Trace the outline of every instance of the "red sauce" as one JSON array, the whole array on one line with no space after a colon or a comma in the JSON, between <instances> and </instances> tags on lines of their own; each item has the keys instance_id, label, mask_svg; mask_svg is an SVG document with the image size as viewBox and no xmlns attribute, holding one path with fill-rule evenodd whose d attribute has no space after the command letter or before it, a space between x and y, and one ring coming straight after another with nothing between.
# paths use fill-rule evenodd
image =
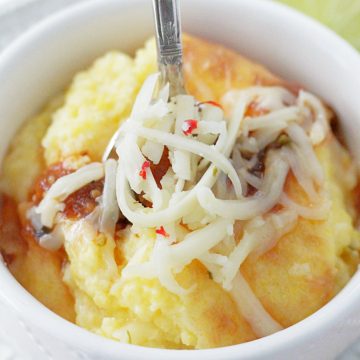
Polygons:
<instances>
[{"instance_id":1,"label":"red sauce","mask_svg":"<svg viewBox=\"0 0 360 360\"><path fill-rule=\"evenodd\" d=\"M141 203L144 207L151 208L152 208L152 202L148 200L144 197L144 192L141 192L141 193L135 196L136 200Z\"/></svg>"},{"instance_id":2,"label":"red sauce","mask_svg":"<svg viewBox=\"0 0 360 360\"><path fill-rule=\"evenodd\" d=\"M63 163L55 163L45 170L38 178L35 182L33 188L30 192L29 199L36 205L38 205L44 196L44 194L51 186L55 181L61 177L71 173L75 170L66 169L63 165Z\"/></svg>"},{"instance_id":3,"label":"red sauce","mask_svg":"<svg viewBox=\"0 0 360 360\"><path fill-rule=\"evenodd\" d=\"M164 147L164 150L161 158L158 164L155 164L150 161L150 169L153 175L157 185L160 189L162 189L161 182L162 179L168 170L171 164L168 156L169 152L167 147ZM143 193L140 194L136 196L136 197L138 201L142 203L143 206L150 208L152 208L152 203L148 200L144 198Z\"/></svg>"},{"instance_id":4,"label":"red sauce","mask_svg":"<svg viewBox=\"0 0 360 360\"><path fill-rule=\"evenodd\" d=\"M170 163L169 156L169 152L167 147L164 147L164 150L161 158L158 164L156 164L150 163L150 168L153 174L153 175L158 187L161 189L162 187L160 182L168 170L171 164Z\"/></svg>"},{"instance_id":5,"label":"red sauce","mask_svg":"<svg viewBox=\"0 0 360 360\"><path fill-rule=\"evenodd\" d=\"M260 151L257 155L257 161L255 164L249 171L251 174L260 178L263 176L265 169L265 163L267 151L266 152L267 149Z\"/></svg>"},{"instance_id":6,"label":"red sauce","mask_svg":"<svg viewBox=\"0 0 360 360\"><path fill-rule=\"evenodd\" d=\"M92 212L97 204L95 199L102 194L103 188L103 180L94 181L75 192L65 199L65 207L63 214L70 219L79 219L86 216ZM63 163L57 163L50 166L36 181L32 191L30 193L30 200L37 206L43 198L44 195L57 179L58 179L75 171L64 167Z\"/></svg>"},{"instance_id":7,"label":"red sauce","mask_svg":"<svg viewBox=\"0 0 360 360\"><path fill-rule=\"evenodd\" d=\"M5 262L9 266L11 266L18 256L19 256L27 252L27 244L23 239L21 235L21 225L17 210L17 206L15 202L10 197L0 194L0 252Z\"/></svg>"},{"instance_id":8,"label":"red sauce","mask_svg":"<svg viewBox=\"0 0 360 360\"><path fill-rule=\"evenodd\" d=\"M125 218L120 218L117 223L116 225L116 229L115 232L117 232L121 230L125 229L125 227L129 224L131 223Z\"/></svg>"},{"instance_id":9,"label":"red sauce","mask_svg":"<svg viewBox=\"0 0 360 360\"><path fill-rule=\"evenodd\" d=\"M245 197L249 197L254 195L258 190L250 184L248 184L247 189L247 193L246 191Z\"/></svg>"},{"instance_id":10,"label":"red sauce","mask_svg":"<svg viewBox=\"0 0 360 360\"><path fill-rule=\"evenodd\" d=\"M65 207L63 213L67 218L72 219L79 219L84 217L90 214L94 210L97 205L96 198L102 195L104 182L102 180L98 180L90 183L77 191L73 193L64 201Z\"/></svg>"}]
</instances>

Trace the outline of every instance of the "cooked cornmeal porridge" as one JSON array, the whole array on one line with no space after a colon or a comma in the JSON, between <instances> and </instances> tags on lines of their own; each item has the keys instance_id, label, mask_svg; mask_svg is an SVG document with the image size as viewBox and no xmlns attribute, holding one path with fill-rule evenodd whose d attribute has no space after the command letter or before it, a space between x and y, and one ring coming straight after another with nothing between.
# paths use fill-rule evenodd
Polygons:
<instances>
[{"instance_id":1,"label":"cooked cornmeal porridge","mask_svg":"<svg viewBox=\"0 0 360 360\"><path fill-rule=\"evenodd\" d=\"M331 130L336 116L319 98L302 88L279 79L264 68L221 46L186 35L184 39L184 71L188 94L170 98L168 86L159 88L154 40L150 40L133 57L117 51L111 52L96 60L90 68L76 75L66 92L47 105L42 112L25 123L15 136L3 164L1 178L0 250L5 263L19 282L42 303L64 318L90 331L121 342L153 347L180 349L201 349L237 344L272 334L300 321L318 310L340 291L358 267L360 236L357 228L357 176L355 166L348 152Z\"/></svg>"}]
</instances>

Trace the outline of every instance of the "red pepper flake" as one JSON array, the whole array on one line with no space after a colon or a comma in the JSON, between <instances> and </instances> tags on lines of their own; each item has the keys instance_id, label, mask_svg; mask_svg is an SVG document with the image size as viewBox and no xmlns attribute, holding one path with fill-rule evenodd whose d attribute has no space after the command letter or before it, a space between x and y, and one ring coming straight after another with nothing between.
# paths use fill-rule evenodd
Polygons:
<instances>
[{"instance_id":1,"label":"red pepper flake","mask_svg":"<svg viewBox=\"0 0 360 360\"><path fill-rule=\"evenodd\" d=\"M223 109L222 105L214 101L210 100L210 101L201 102L200 105L204 104L208 104L214 106L215 106L223 110Z\"/></svg>"},{"instance_id":2,"label":"red pepper flake","mask_svg":"<svg viewBox=\"0 0 360 360\"><path fill-rule=\"evenodd\" d=\"M189 135L196 129L197 129L198 125L198 121L194 119L188 119L190 120L185 120L182 126L182 128L184 135L188 136Z\"/></svg>"},{"instance_id":3,"label":"red pepper flake","mask_svg":"<svg viewBox=\"0 0 360 360\"><path fill-rule=\"evenodd\" d=\"M144 163L142 165L141 169L139 173L139 176L144 180L146 180L147 174L147 169L150 168L150 161L144 161Z\"/></svg>"},{"instance_id":4,"label":"red pepper flake","mask_svg":"<svg viewBox=\"0 0 360 360\"><path fill-rule=\"evenodd\" d=\"M161 235L165 237L169 237L169 235L165 230L163 226L159 227L161 228L155 230L156 234L157 234Z\"/></svg>"}]
</instances>

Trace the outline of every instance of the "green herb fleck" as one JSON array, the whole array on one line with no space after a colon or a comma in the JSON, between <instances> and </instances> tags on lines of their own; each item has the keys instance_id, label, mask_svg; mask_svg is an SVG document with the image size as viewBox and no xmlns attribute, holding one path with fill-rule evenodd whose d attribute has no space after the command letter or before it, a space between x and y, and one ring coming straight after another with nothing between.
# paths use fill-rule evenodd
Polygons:
<instances>
[{"instance_id":1,"label":"green herb fleck","mask_svg":"<svg viewBox=\"0 0 360 360\"><path fill-rule=\"evenodd\" d=\"M132 344L132 340L131 335L128 329L127 331L128 339L128 343L131 344Z\"/></svg>"},{"instance_id":2,"label":"green herb fleck","mask_svg":"<svg viewBox=\"0 0 360 360\"><path fill-rule=\"evenodd\" d=\"M281 134L278 138L277 143L279 144L277 145L283 146L288 145L290 143L290 139L288 135L286 134Z\"/></svg>"}]
</instances>

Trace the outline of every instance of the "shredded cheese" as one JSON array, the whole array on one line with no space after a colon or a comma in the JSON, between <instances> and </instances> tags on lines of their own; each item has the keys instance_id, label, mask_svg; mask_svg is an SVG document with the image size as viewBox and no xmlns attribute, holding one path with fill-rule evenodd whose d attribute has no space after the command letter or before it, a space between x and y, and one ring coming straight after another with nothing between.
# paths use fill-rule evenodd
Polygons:
<instances>
[{"instance_id":1,"label":"shredded cheese","mask_svg":"<svg viewBox=\"0 0 360 360\"><path fill-rule=\"evenodd\" d=\"M265 310L258 298L255 295L249 285L239 271L234 282L234 286L231 293L241 313L251 326L254 332L258 337L262 337L270 335L283 329L281 325L271 317L269 313Z\"/></svg>"},{"instance_id":2,"label":"shredded cheese","mask_svg":"<svg viewBox=\"0 0 360 360\"><path fill-rule=\"evenodd\" d=\"M132 126L125 130L129 132L152 141L160 142L164 145L174 148L184 150L198 155L210 161L218 168L228 175L233 184L238 197L241 197L242 191L240 182L237 174L231 163L225 156L208 145L186 138L173 134L169 134L152 129L148 129L143 127Z\"/></svg>"},{"instance_id":3,"label":"shredded cheese","mask_svg":"<svg viewBox=\"0 0 360 360\"><path fill-rule=\"evenodd\" d=\"M105 178L103 194L101 198L101 213L99 230L104 233L114 237L116 223L118 220L120 212L117 204L116 195L116 179L117 161L113 159L110 159L105 162Z\"/></svg>"},{"instance_id":4,"label":"shredded cheese","mask_svg":"<svg viewBox=\"0 0 360 360\"><path fill-rule=\"evenodd\" d=\"M228 219L247 220L266 212L272 208L278 202L283 190L283 186L289 169L288 164L274 153L273 160L269 162L268 170L265 176L263 188L261 190L261 195L256 195L250 198L246 198L242 200L223 200L217 199L209 188L203 187L198 190L197 195L198 200L203 209L211 213Z\"/></svg>"},{"instance_id":5,"label":"shredded cheese","mask_svg":"<svg viewBox=\"0 0 360 360\"><path fill-rule=\"evenodd\" d=\"M313 147L325 139L329 129L327 112L320 99L302 90L297 97L282 87L254 87L229 93L224 96L223 103L232 104L233 111L230 119L225 119L221 105L211 101L199 103L191 95L179 95L169 99L169 84L158 90L159 74L154 74L146 80L136 99L129 119L120 126L109 143L103 156L103 164L93 163L57 180L48 191L39 206L28 212L35 225L55 229L39 239L40 246L55 250L63 244L56 214L63 210L66 197L90 182L105 177L103 194L97 200L99 205L87 220L96 219L100 232L113 237L120 213L132 223L132 233L146 227L155 234L153 248L141 247L122 270L122 280L130 277L157 278L166 289L181 296L191 292L197 284L185 290L177 281L175 276L195 259L201 261L211 274L213 279L232 295L240 311L257 336L265 336L283 328L268 314L241 274L241 266L248 256L259 256L276 245L277 241L294 227L299 217L317 220L326 218L329 204L322 200L323 196L320 190L324 176ZM290 169L302 188L314 202L314 206L306 207L296 203L285 193L284 186ZM162 179L157 178L157 169L164 153L165 147L170 161L169 168L162 169ZM282 207L275 213L271 209L278 204ZM152 205L145 206L140 197Z\"/></svg>"}]
</instances>

